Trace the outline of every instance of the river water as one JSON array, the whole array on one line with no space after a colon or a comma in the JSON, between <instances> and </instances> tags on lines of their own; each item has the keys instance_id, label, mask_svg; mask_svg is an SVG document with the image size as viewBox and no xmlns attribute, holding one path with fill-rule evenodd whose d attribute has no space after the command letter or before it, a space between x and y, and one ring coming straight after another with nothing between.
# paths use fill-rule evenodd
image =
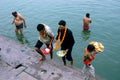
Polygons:
<instances>
[{"instance_id":1,"label":"river water","mask_svg":"<svg viewBox=\"0 0 120 80\"><path fill-rule=\"evenodd\" d=\"M97 75L105 79L106 80L120 80L119 74L120 72L120 51L119 53L120 47L120 36L119 38L120 30L120 1L118 0L0 0L0 34L8 37L16 41L18 41L24 44L34 48L34 46L38 38L38 33L36 29L36 26L40 23L45 23L50 26L56 37L57 33L58 25L58 23L60 19L66 20L68 28L72 30L75 39L75 43L72 54L75 61L75 66L81 69L82 69L83 65L83 58L84 48L88 45L90 41L98 41L102 43L105 47L105 49L103 53L98 54L96 58L93 62L95 69ZM11 24L14 17L10 14L14 11L17 11L21 13L25 18L26 19L27 27L24 31L24 37L19 36L21 35L16 35L14 31L15 30L15 26ZM88 11L91 14L92 22L90 25L90 32L86 32L88 33L82 31L82 20L85 15ZM55 53L55 58L59 58L56 55Z\"/></svg>"}]
</instances>

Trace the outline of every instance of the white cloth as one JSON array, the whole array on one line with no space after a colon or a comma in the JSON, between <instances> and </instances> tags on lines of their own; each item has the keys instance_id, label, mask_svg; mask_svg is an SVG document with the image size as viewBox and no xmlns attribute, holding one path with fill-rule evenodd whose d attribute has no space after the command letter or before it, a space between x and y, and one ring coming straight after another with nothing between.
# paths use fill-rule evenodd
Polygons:
<instances>
[{"instance_id":1,"label":"white cloth","mask_svg":"<svg viewBox=\"0 0 120 80\"><path fill-rule=\"evenodd\" d=\"M93 66L92 65L88 66L84 65L83 70L82 68L82 72L86 75L86 79L89 80L90 78L94 78L95 80L95 70Z\"/></svg>"},{"instance_id":2,"label":"white cloth","mask_svg":"<svg viewBox=\"0 0 120 80\"><path fill-rule=\"evenodd\" d=\"M47 35L44 39L41 35L39 38L39 39L42 43L49 44L51 41L50 35L51 37L55 35L53 33L50 28L50 27L44 24Z\"/></svg>"}]
</instances>

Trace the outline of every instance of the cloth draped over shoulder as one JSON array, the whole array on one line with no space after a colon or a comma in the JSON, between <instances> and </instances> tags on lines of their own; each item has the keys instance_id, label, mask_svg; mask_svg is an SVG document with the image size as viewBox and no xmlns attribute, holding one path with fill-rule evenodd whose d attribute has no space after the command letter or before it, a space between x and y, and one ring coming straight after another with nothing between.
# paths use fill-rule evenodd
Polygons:
<instances>
[{"instance_id":1,"label":"cloth draped over shoulder","mask_svg":"<svg viewBox=\"0 0 120 80\"><path fill-rule=\"evenodd\" d=\"M43 43L49 44L52 38L52 36L54 36L53 32L51 31L50 27L45 24L44 23L45 27L45 28L47 36L44 38L41 36L39 36L39 40Z\"/></svg>"},{"instance_id":2,"label":"cloth draped over shoulder","mask_svg":"<svg viewBox=\"0 0 120 80\"><path fill-rule=\"evenodd\" d=\"M66 34L63 41L61 45L61 49L65 50L66 49L71 49L73 46L75 42L72 32L70 29L66 28ZM60 39L61 41L64 35L64 31L63 31L59 29L58 28L58 33L61 32L61 36ZM58 39L58 36L55 38Z\"/></svg>"},{"instance_id":3,"label":"cloth draped over shoulder","mask_svg":"<svg viewBox=\"0 0 120 80\"><path fill-rule=\"evenodd\" d=\"M54 50L58 50L61 46L61 44L62 44L64 39L65 39L67 28L65 28L64 34L62 38L62 40L60 40L61 36L61 32L59 32L58 36Z\"/></svg>"}]
</instances>

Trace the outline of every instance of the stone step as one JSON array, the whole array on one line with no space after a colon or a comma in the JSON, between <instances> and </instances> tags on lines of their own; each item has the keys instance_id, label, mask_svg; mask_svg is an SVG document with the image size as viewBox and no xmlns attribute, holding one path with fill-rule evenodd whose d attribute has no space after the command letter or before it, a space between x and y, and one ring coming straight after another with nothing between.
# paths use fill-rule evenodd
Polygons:
<instances>
[{"instance_id":1,"label":"stone step","mask_svg":"<svg viewBox=\"0 0 120 80\"><path fill-rule=\"evenodd\" d=\"M68 66L63 66L63 63L59 61L55 60L50 60L48 55L47 58L45 61L40 62L39 59L40 55L32 48L29 47L25 45L23 45L8 38L0 35L0 80L32 80L85 80L85 76L84 75L81 71L81 70L73 66L74 67Z\"/></svg>"}]
</instances>

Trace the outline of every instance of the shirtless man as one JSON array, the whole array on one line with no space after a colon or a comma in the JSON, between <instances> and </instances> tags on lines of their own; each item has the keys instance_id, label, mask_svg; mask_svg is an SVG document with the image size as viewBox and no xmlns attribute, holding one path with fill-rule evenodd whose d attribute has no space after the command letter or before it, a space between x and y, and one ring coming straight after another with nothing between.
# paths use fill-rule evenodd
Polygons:
<instances>
[{"instance_id":1,"label":"shirtless man","mask_svg":"<svg viewBox=\"0 0 120 80\"><path fill-rule=\"evenodd\" d=\"M89 30L89 25L92 21L91 22L90 14L88 13L86 13L86 17L83 18L83 30Z\"/></svg>"},{"instance_id":2,"label":"shirtless man","mask_svg":"<svg viewBox=\"0 0 120 80\"><path fill-rule=\"evenodd\" d=\"M17 35L18 34L18 30L20 30L20 32L23 36L23 25L26 29L26 24L25 20L21 14L15 11L16 12L12 12L13 17L14 15L14 19L12 23L13 25L14 23L16 27L15 31Z\"/></svg>"}]
</instances>

